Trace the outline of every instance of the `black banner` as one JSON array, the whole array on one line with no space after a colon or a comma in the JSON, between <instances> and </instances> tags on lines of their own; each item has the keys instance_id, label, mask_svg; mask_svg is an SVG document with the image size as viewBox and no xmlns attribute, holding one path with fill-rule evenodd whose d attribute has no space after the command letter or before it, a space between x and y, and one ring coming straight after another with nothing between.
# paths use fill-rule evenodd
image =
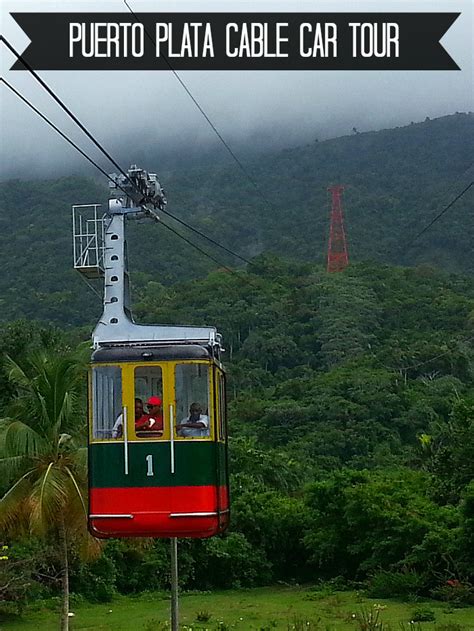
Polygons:
<instances>
[{"instance_id":1,"label":"black banner","mask_svg":"<svg viewBox=\"0 0 474 631\"><path fill-rule=\"evenodd\" d=\"M36 70L186 70L459 70L458 66L439 42L460 14L456 13L157 13L140 13L134 16L129 13L12 13L13 17L32 41L22 56ZM23 64L18 60L11 69L24 70Z\"/></svg>"}]
</instances>

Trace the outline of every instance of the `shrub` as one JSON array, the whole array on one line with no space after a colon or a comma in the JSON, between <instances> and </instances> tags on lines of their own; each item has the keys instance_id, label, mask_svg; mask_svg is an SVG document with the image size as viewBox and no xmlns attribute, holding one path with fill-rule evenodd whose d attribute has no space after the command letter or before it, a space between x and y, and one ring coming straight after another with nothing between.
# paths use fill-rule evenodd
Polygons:
<instances>
[{"instance_id":1,"label":"shrub","mask_svg":"<svg viewBox=\"0 0 474 631\"><path fill-rule=\"evenodd\" d=\"M196 618L194 619L198 622L209 622L212 616L212 614L206 610L201 610L196 613Z\"/></svg>"},{"instance_id":2,"label":"shrub","mask_svg":"<svg viewBox=\"0 0 474 631\"><path fill-rule=\"evenodd\" d=\"M116 592L116 567L111 559L104 555L92 563L84 564L80 564L71 575L71 591L81 595L91 602L109 602L113 597Z\"/></svg>"},{"instance_id":3,"label":"shrub","mask_svg":"<svg viewBox=\"0 0 474 631\"><path fill-rule=\"evenodd\" d=\"M469 584L465 583L461 583L458 581L449 581L444 585L433 590L432 589L431 595L435 598L459 607L464 606L474 605L474 588Z\"/></svg>"},{"instance_id":4,"label":"shrub","mask_svg":"<svg viewBox=\"0 0 474 631\"><path fill-rule=\"evenodd\" d=\"M252 586L267 583L271 575L269 565L263 552L250 544L243 534L232 532L225 536L203 540L200 546L196 548L196 570L195 584L206 587L234 588L244 586Z\"/></svg>"},{"instance_id":5,"label":"shrub","mask_svg":"<svg viewBox=\"0 0 474 631\"><path fill-rule=\"evenodd\" d=\"M21 615L25 607L30 603L49 594L49 590L38 582L34 574L38 563L34 549L22 548L22 546L13 546L13 548L2 546L0 552L0 619L3 617L7 618L16 615Z\"/></svg>"},{"instance_id":6,"label":"shrub","mask_svg":"<svg viewBox=\"0 0 474 631\"><path fill-rule=\"evenodd\" d=\"M386 628L384 624L381 620L381 608L375 605L373 609L363 608L356 615L355 620L358 626L359 631L382 631Z\"/></svg>"},{"instance_id":7,"label":"shrub","mask_svg":"<svg viewBox=\"0 0 474 631\"><path fill-rule=\"evenodd\" d=\"M435 621L436 617L435 612L431 609L427 607L417 607L412 613L411 620L414 622L431 622Z\"/></svg>"},{"instance_id":8,"label":"shrub","mask_svg":"<svg viewBox=\"0 0 474 631\"><path fill-rule=\"evenodd\" d=\"M370 597L384 598L399 597L406 598L410 596L418 594L424 589L426 581L425 577L415 572L400 572L380 571L372 576L369 581L367 592Z\"/></svg>"},{"instance_id":9,"label":"shrub","mask_svg":"<svg viewBox=\"0 0 474 631\"><path fill-rule=\"evenodd\" d=\"M110 540L105 547L103 558L109 559L115 569L115 580L116 588L121 594L135 593L150 590L156 591L168 588L169 574L169 553L167 543L160 540L153 542L146 541L132 542L121 540Z\"/></svg>"}]
</instances>

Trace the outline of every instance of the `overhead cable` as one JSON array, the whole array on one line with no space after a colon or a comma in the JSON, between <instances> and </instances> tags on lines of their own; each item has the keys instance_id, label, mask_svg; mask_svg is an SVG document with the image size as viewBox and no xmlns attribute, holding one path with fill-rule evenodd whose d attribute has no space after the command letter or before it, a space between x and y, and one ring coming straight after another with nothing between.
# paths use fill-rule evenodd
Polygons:
<instances>
[{"instance_id":1,"label":"overhead cable","mask_svg":"<svg viewBox=\"0 0 474 631\"><path fill-rule=\"evenodd\" d=\"M265 204L270 210L273 209L273 205L266 197L261 190L256 181L248 171L222 135L184 81L170 63L168 59L165 55L161 55L166 64L197 108L227 151L253 186ZM146 35L153 45L156 46L156 42L126 0L122 0L138 24L142 24Z\"/></svg>"},{"instance_id":2,"label":"overhead cable","mask_svg":"<svg viewBox=\"0 0 474 631\"><path fill-rule=\"evenodd\" d=\"M110 175L88 155L73 141L64 133L38 109L23 95L6 80L2 77L0 77L0 81L4 83L7 87L43 120L51 127L67 142L97 169L109 179L110 179ZM117 185L125 194L126 190Z\"/></svg>"},{"instance_id":3,"label":"overhead cable","mask_svg":"<svg viewBox=\"0 0 474 631\"><path fill-rule=\"evenodd\" d=\"M15 49L3 35L0 35L0 41L3 41L7 47L18 59L48 93L80 128L93 143L109 160L129 181L128 176L122 168L89 131L75 115L56 94L40 76L36 72L26 60Z\"/></svg>"},{"instance_id":4,"label":"overhead cable","mask_svg":"<svg viewBox=\"0 0 474 631\"><path fill-rule=\"evenodd\" d=\"M459 199L474 185L474 179L446 206L431 220L429 224L422 229L407 245L407 249L421 236L429 230Z\"/></svg>"},{"instance_id":5,"label":"overhead cable","mask_svg":"<svg viewBox=\"0 0 474 631\"><path fill-rule=\"evenodd\" d=\"M411 365L402 367L388 367L392 370L401 370L407 372L415 369L432 362L454 352L457 349L451 348L447 350L426 360L421 361ZM469 337L456 340L456 344L466 343L474 341L474 336Z\"/></svg>"},{"instance_id":6,"label":"overhead cable","mask_svg":"<svg viewBox=\"0 0 474 631\"><path fill-rule=\"evenodd\" d=\"M213 244L237 258L250 265L254 265L251 261L234 252L216 241L199 230L195 228L183 220L166 210L160 208L160 212L161 212L167 215L193 232L204 238Z\"/></svg>"},{"instance_id":7,"label":"overhead cable","mask_svg":"<svg viewBox=\"0 0 474 631\"><path fill-rule=\"evenodd\" d=\"M205 251L195 244L188 239L183 235L177 231L168 224L166 224L159 220L158 224L163 226L177 236L183 240L202 254L206 256L228 272L234 274L238 276L232 269L224 265Z\"/></svg>"},{"instance_id":8,"label":"overhead cable","mask_svg":"<svg viewBox=\"0 0 474 631\"><path fill-rule=\"evenodd\" d=\"M29 107L49 125L65 140L85 158L96 168L109 179L109 175L73 141L65 134L41 112L25 97L8 82L4 79L0 77L0 81L4 83L9 89ZM158 224L162 225L199 252L230 273L234 274L240 278L234 271L223 264L204 250L192 242L183 235L161 220L160 221L155 215L154 217ZM121 186L117 184L117 187L125 193L127 192ZM97 293L95 289L91 286L92 289Z\"/></svg>"},{"instance_id":9,"label":"overhead cable","mask_svg":"<svg viewBox=\"0 0 474 631\"><path fill-rule=\"evenodd\" d=\"M94 144L109 160L132 185L138 190L135 183L130 179L128 175L118 163L94 137L83 124L27 62L4 37L0 35L0 39L35 78L48 93L80 128ZM249 260L234 252L221 244L204 233L168 211L160 208L160 211L186 227L211 243L243 261L249 264L252 264ZM35 111L64 137L64 134L58 130L54 124L50 122L30 104L29 104L25 98L20 96L26 103L32 107ZM92 161L89 157L84 156L91 162L110 180L110 175ZM71 140L66 140L83 155L85 155L83 151L79 148ZM5 82L7 86L14 90L6 81ZM119 186L122 191L125 190Z\"/></svg>"},{"instance_id":10,"label":"overhead cable","mask_svg":"<svg viewBox=\"0 0 474 631\"><path fill-rule=\"evenodd\" d=\"M458 182L471 170L474 165L474 160L460 173L454 179L442 194L442 196L447 198L455 188ZM401 253L405 252L420 235L419 234L407 243L409 244L404 244L396 248L396 251ZM416 223L418 223L417 219L414 218L405 226L404 231L407 232L411 232Z\"/></svg>"}]
</instances>

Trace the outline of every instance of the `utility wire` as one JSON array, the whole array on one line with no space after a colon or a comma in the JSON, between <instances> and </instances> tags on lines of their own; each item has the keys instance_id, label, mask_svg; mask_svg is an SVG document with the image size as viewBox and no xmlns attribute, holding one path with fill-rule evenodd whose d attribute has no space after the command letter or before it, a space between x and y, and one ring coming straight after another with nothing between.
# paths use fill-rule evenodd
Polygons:
<instances>
[{"instance_id":1,"label":"utility wire","mask_svg":"<svg viewBox=\"0 0 474 631\"><path fill-rule=\"evenodd\" d=\"M161 55L164 61L185 91L225 148L247 178L252 184L258 194L268 208L272 210L273 206L263 193L255 180L229 145L191 91L187 85L170 63L166 55ZM156 46L156 42L150 34L145 26L138 17L129 4L127 0L123 0L125 4L137 23L142 24L146 35L153 45Z\"/></svg>"},{"instance_id":2,"label":"utility wire","mask_svg":"<svg viewBox=\"0 0 474 631\"><path fill-rule=\"evenodd\" d=\"M415 369L419 367L432 362L453 352L456 348L451 348L443 352L426 360L404 367L400 367L396 368L395 367L391 367L392 370L401 370L407 372ZM466 343L470 342L474 340L474 336L469 337L461 339L456 341L456 344Z\"/></svg>"},{"instance_id":3,"label":"utility wire","mask_svg":"<svg viewBox=\"0 0 474 631\"><path fill-rule=\"evenodd\" d=\"M251 261L234 252L206 235L202 232L168 211L160 208L160 212L170 217L190 230L195 233L204 238L213 244L237 258L250 265L255 265Z\"/></svg>"},{"instance_id":4,"label":"utility wire","mask_svg":"<svg viewBox=\"0 0 474 631\"><path fill-rule=\"evenodd\" d=\"M50 95L72 119L88 137L132 185L139 192L141 192L123 169L96 139L82 123L26 61L3 36L0 36L0 41L3 41L10 50L35 78ZM168 211L160 208L160 212L162 212L208 241L246 263L253 264L249 260L243 257L224 246L178 217ZM47 122L95 166L110 180L110 175L95 163L79 148L62 133L54 124L50 122L23 97L16 93ZM5 81L9 88L13 90L15 89ZM122 191L126 193L122 187L118 186Z\"/></svg>"},{"instance_id":5,"label":"utility wire","mask_svg":"<svg viewBox=\"0 0 474 631\"><path fill-rule=\"evenodd\" d=\"M35 71L27 61L23 58L3 35L0 35L0 42L3 42L12 53L16 56L18 60L33 76L47 92L79 127L94 144L109 160L122 174L138 192L140 192L135 183L130 179L128 175L123 169L105 149L94 137L89 131L48 85ZM106 178L110 179L109 174ZM122 191L125 190L120 187Z\"/></svg>"},{"instance_id":6,"label":"utility wire","mask_svg":"<svg viewBox=\"0 0 474 631\"><path fill-rule=\"evenodd\" d=\"M163 226L174 234L179 237L202 254L206 256L228 272L234 274L238 276L232 269L225 266L219 261L210 255L204 250L199 247L192 242L183 235L177 231L168 224L166 224L159 220L158 224Z\"/></svg>"},{"instance_id":7,"label":"utility wire","mask_svg":"<svg viewBox=\"0 0 474 631\"><path fill-rule=\"evenodd\" d=\"M80 128L93 143L109 160L126 178L130 181L128 176L122 168L114 159L94 137L82 123L46 83L35 71L31 66L15 49L3 35L0 35L0 39L17 58L34 77L47 92L59 105Z\"/></svg>"},{"instance_id":8,"label":"utility wire","mask_svg":"<svg viewBox=\"0 0 474 631\"><path fill-rule=\"evenodd\" d=\"M91 158L73 141L40 111L23 95L17 90L6 80L2 77L0 77L0 81L4 83L7 87L31 109L43 120L51 127L65 140L97 169L109 179L110 179L110 175L99 165ZM127 192L119 186L120 189L125 193Z\"/></svg>"},{"instance_id":9,"label":"utility wire","mask_svg":"<svg viewBox=\"0 0 474 631\"><path fill-rule=\"evenodd\" d=\"M192 242L183 235L177 231L168 224L165 223L161 220L156 219L157 223L165 228L183 240L192 247L205 256L209 258L213 261L223 269L245 283L251 286L257 286L256 283L249 278L244 278L230 268L223 264L208 253L204 250Z\"/></svg>"},{"instance_id":10,"label":"utility wire","mask_svg":"<svg viewBox=\"0 0 474 631\"><path fill-rule=\"evenodd\" d=\"M18 52L3 35L0 35L0 42L3 42L7 47L17 58L20 63L25 67L47 92L79 127L93 143L109 160L135 189L137 192L142 193L137 186L124 170L106 150L94 137L84 125L47 84L35 71L29 63ZM110 179L109 174L106 178Z\"/></svg>"},{"instance_id":11,"label":"utility wire","mask_svg":"<svg viewBox=\"0 0 474 631\"><path fill-rule=\"evenodd\" d=\"M245 278L241 276L234 270L226 266L216 259L211 255L188 239L169 225L160 220L157 219L157 223L165 228L180 238L203 255L210 259L218 265L227 272L239 279L242 282L250 286L259 287L254 281L249 278Z\"/></svg>"},{"instance_id":12,"label":"utility wire","mask_svg":"<svg viewBox=\"0 0 474 631\"><path fill-rule=\"evenodd\" d=\"M474 179L446 206L431 220L429 224L422 229L408 244L406 247L408 250L415 241L432 227L463 195L474 185Z\"/></svg>"},{"instance_id":13,"label":"utility wire","mask_svg":"<svg viewBox=\"0 0 474 631\"><path fill-rule=\"evenodd\" d=\"M437 216L414 237L406 243L401 245L394 245L389 253L388 258L392 258L406 255L413 244L424 233L449 210L449 208L474 184L471 181L466 188L453 200L439 212ZM447 197L455 187L458 181L459 181L471 170L474 165L472 161L451 183L442 194L443 197ZM411 229L417 221L413 220L403 228L404 231L411 232Z\"/></svg>"},{"instance_id":14,"label":"utility wire","mask_svg":"<svg viewBox=\"0 0 474 631\"><path fill-rule=\"evenodd\" d=\"M109 175L75 143L44 115L18 91L8 82L1 77L0 80L19 98L49 125L65 140L72 146L97 169L109 179ZM221 267L241 278L241 277L232 270L224 265L205 251L168 225L158 219L154 215L155 220L187 243ZM99 295L95 288L84 279L83 279L90 288L98 295ZM118 186L125 194L127 192L119 186Z\"/></svg>"},{"instance_id":15,"label":"utility wire","mask_svg":"<svg viewBox=\"0 0 474 631\"><path fill-rule=\"evenodd\" d=\"M105 170L92 159L75 143L44 115L27 99L8 82L5 79L0 77L0 81L2 82L19 98L50 126L65 140L72 146L97 169L109 179L110 177ZM208 239L216 245L222 246L199 231L194 229L192 230ZM168 212L164 212L180 223L182 223L188 227L186 223L182 221L177 217ZM225 248L228 252L245 260L231 251ZM118 186L125 194L127 192L122 187ZM222 266L220 262L211 257L215 262ZM184 239L183 236L176 232L177 235ZM187 242L196 247L189 241ZM203 249L201 252L206 254Z\"/></svg>"}]
</instances>

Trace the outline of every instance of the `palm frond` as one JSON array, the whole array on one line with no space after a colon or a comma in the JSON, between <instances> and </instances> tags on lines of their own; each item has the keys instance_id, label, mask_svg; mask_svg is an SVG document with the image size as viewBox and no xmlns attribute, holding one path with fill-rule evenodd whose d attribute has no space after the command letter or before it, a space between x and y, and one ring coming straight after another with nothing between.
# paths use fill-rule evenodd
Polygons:
<instances>
[{"instance_id":1,"label":"palm frond","mask_svg":"<svg viewBox=\"0 0 474 631\"><path fill-rule=\"evenodd\" d=\"M43 505L45 490L46 484L47 486L48 477L54 464L54 462L50 462L43 477L40 488L40 492L39 505Z\"/></svg>"},{"instance_id":2,"label":"palm frond","mask_svg":"<svg viewBox=\"0 0 474 631\"><path fill-rule=\"evenodd\" d=\"M50 450L50 446L43 436L40 435L34 428L20 420L14 420L8 426L5 435L4 452L5 456L15 456L22 455L30 457L37 457L46 453Z\"/></svg>"},{"instance_id":3,"label":"palm frond","mask_svg":"<svg viewBox=\"0 0 474 631\"><path fill-rule=\"evenodd\" d=\"M7 407L8 414L11 418L20 419L39 433L49 435L45 430L48 426L48 413L45 396L39 387L38 378L28 378L24 370L9 357L7 361L17 367L10 370L9 375L10 382L15 388L17 392L17 396L11 401Z\"/></svg>"},{"instance_id":4,"label":"palm frond","mask_svg":"<svg viewBox=\"0 0 474 631\"><path fill-rule=\"evenodd\" d=\"M32 489L32 478L34 478L35 470L30 470L23 475L5 494L0 500L0 527L6 531L10 530L12 526L18 519L20 514L23 513Z\"/></svg>"},{"instance_id":5,"label":"palm frond","mask_svg":"<svg viewBox=\"0 0 474 631\"><path fill-rule=\"evenodd\" d=\"M0 465L10 476L24 474L2 501L7 509L4 519L5 527L20 527L20 523L27 524L30 532L41 534L56 531L58 522L64 518L67 529L80 539L87 533L85 516L86 512L85 490L86 462L85 449L78 450L85 424L85 417L80 408L84 367L71 354L66 355L43 350L30 355L21 365L11 358L6 359L9 379L16 392L8 411L10 418L0 422L6 426L5 437ZM26 465L30 471L24 473Z\"/></svg>"},{"instance_id":6,"label":"palm frond","mask_svg":"<svg viewBox=\"0 0 474 631\"><path fill-rule=\"evenodd\" d=\"M59 516L62 516L67 503L67 495L65 473L52 461L44 470L34 484L31 496L31 502L32 506L31 510L30 525L31 532L35 532L39 534L46 532L51 525L57 523Z\"/></svg>"},{"instance_id":7,"label":"palm frond","mask_svg":"<svg viewBox=\"0 0 474 631\"><path fill-rule=\"evenodd\" d=\"M83 494L75 477L71 471L69 467L65 466L65 470L69 476L70 479L80 501L83 510L84 516L87 520L88 515L86 506Z\"/></svg>"},{"instance_id":8,"label":"palm frond","mask_svg":"<svg viewBox=\"0 0 474 631\"><path fill-rule=\"evenodd\" d=\"M9 456L0 458L0 480L8 484L12 480L22 474L29 465L31 465L31 458L26 455L20 455L18 456Z\"/></svg>"},{"instance_id":9,"label":"palm frond","mask_svg":"<svg viewBox=\"0 0 474 631\"><path fill-rule=\"evenodd\" d=\"M87 472L88 464L88 451L87 447L81 447L77 448L74 454L74 461L77 468L82 471Z\"/></svg>"},{"instance_id":10,"label":"palm frond","mask_svg":"<svg viewBox=\"0 0 474 631\"><path fill-rule=\"evenodd\" d=\"M26 373L20 365L13 360L10 356L5 356L5 365L10 383L19 388L29 389L30 384L30 379Z\"/></svg>"},{"instance_id":11,"label":"palm frond","mask_svg":"<svg viewBox=\"0 0 474 631\"><path fill-rule=\"evenodd\" d=\"M9 415L16 419L20 419L26 424L30 426L52 443L57 444L57 438L60 433L75 433L80 432L82 415L79 410L80 376L82 372L74 358L54 355L48 355L43 351L31 355L26 363L25 367L21 366L11 358L7 358L8 373L11 384L17 389L18 396L14 398L9 407Z\"/></svg>"},{"instance_id":12,"label":"palm frond","mask_svg":"<svg viewBox=\"0 0 474 631\"><path fill-rule=\"evenodd\" d=\"M80 538L80 539L77 543L77 550L80 557L84 560L88 561L92 561L98 558L102 550L103 545L102 541L93 537L87 532L86 536Z\"/></svg>"},{"instance_id":13,"label":"palm frond","mask_svg":"<svg viewBox=\"0 0 474 631\"><path fill-rule=\"evenodd\" d=\"M72 431L76 433L79 426L78 417L80 413L78 407L78 397L76 393L70 390L63 392L62 401L58 402L57 417L57 431L61 431L65 432Z\"/></svg>"}]
</instances>

